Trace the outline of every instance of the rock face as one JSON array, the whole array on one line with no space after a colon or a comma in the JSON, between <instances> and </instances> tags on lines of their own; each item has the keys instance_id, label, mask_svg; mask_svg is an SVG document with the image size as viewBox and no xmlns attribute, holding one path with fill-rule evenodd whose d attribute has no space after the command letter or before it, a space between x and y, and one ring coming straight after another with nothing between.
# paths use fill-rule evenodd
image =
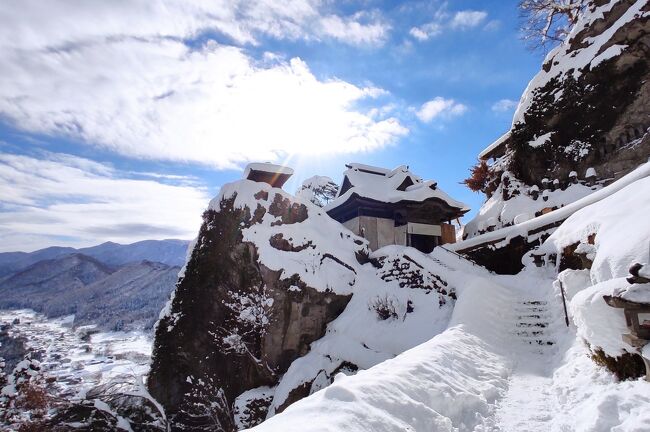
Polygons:
<instances>
[{"instance_id":1,"label":"rock face","mask_svg":"<svg viewBox=\"0 0 650 432\"><path fill-rule=\"evenodd\" d=\"M453 309L456 289L450 268L412 248L388 246L370 254L366 240L359 238L329 216L318 206L263 183L243 180L223 186L203 216L204 221L173 295L157 324L148 386L152 395L163 405L174 430L231 431L248 428L285 409L294 402L331 384L337 374L352 374L380 363L431 338L445 329Z\"/></svg>"},{"instance_id":2,"label":"rock face","mask_svg":"<svg viewBox=\"0 0 650 432\"><path fill-rule=\"evenodd\" d=\"M342 312L350 299L359 263L368 253L365 244L315 207L296 202L288 195L265 184L244 180L226 186L204 214L202 226L174 295L157 325L151 370L148 383L151 393L165 408L175 429L230 431L237 429L232 411L235 400L244 392L263 386L273 386L294 360L308 351L310 343L324 336L327 324ZM250 398L256 415L243 426L250 426L264 419L270 401L267 395L260 406L259 398ZM240 404L237 410L244 411L248 408Z\"/></svg>"},{"instance_id":3,"label":"rock face","mask_svg":"<svg viewBox=\"0 0 650 432\"><path fill-rule=\"evenodd\" d=\"M579 199L623 176L647 161L650 153L650 4L643 0L594 0L588 4L582 17L572 30L565 42L549 53L542 66L542 70L535 76L524 93L513 119L512 128L504 137L481 154L489 163L488 175L482 190L488 198L477 217L466 226L464 233L465 238L502 228L550 212ZM539 242L535 241L523 247L524 253Z\"/></svg>"},{"instance_id":4,"label":"rock face","mask_svg":"<svg viewBox=\"0 0 650 432\"><path fill-rule=\"evenodd\" d=\"M646 161L650 152L650 138L647 133L650 126L650 70L648 62L650 55L650 6L644 1L633 0L605 1L593 1L584 16L564 44L549 54L539 75L531 82L533 86L525 96L515 116L508 146L512 153L509 168L517 177L529 185L537 184L541 187L544 178L566 182L572 170L584 178L589 167L594 167L599 179L616 179ZM548 140L538 139L548 134Z\"/></svg>"}]
</instances>

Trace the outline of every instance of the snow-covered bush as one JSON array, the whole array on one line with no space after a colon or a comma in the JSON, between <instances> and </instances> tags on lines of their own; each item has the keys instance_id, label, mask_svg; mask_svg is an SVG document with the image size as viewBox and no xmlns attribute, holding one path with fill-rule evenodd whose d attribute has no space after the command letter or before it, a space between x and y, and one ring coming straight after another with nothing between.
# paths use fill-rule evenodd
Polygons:
<instances>
[{"instance_id":1,"label":"snow-covered bush","mask_svg":"<svg viewBox=\"0 0 650 432\"><path fill-rule=\"evenodd\" d=\"M369 307L370 309L375 311L379 319L383 321L390 319L396 319L399 317L398 312L399 307L395 299L388 297L388 294L382 297L378 297L372 301Z\"/></svg>"}]
</instances>

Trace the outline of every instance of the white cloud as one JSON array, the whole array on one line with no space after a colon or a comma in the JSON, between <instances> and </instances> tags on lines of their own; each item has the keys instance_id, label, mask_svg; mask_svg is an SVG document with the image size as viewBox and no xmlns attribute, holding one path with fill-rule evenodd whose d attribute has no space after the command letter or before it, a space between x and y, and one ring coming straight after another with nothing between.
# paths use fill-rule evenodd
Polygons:
<instances>
[{"instance_id":1,"label":"white cloud","mask_svg":"<svg viewBox=\"0 0 650 432\"><path fill-rule=\"evenodd\" d=\"M64 134L130 157L201 162L221 168L234 166L253 159L274 160L294 152L314 154L368 151L388 145L408 132L396 118L374 119L356 109L357 102L386 94L382 90L369 86L361 87L338 79L318 80L301 59L283 60L270 54L263 54L263 61L256 61L240 48L209 42L197 47L187 45L181 40L195 37L205 31L218 31L242 43L256 43L259 34L282 38L315 39L329 37L354 44L379 43L388 31L374 14L364 13L342 18L321 12L321 2L304 0L288 3L277 0L231 2L171 1L163 6L157 2L138 0L131 2L10 2L0 7L0 113L21 129L48 134Z\"/></svg>"},{"instance_id":2,"label":"white cloud","mask_svg":"<svg viewBox=\"0 0 650 432\"><path fill-rule=\"evenodd\" d=\"M449 118L459 116L467 111L467 107L461 103L459 103L452 99L445 99L441 97L437 97L425 103L424 103L416 113L417 117L423 122L427 123L436 118Z\"/></svg>"},{"instance_id":3,"label":"white cloud","mask_svg":"<svg viewBox=\"0 0 650 432\"><path fill-rule=\"evenodd\" d=\"M425 41L440 34L443 30L443 26L441 24L434 22L430 22L419 27L415 27L411 28L409 32L412 36L420 41Z\"/></svg>"},{"instance_id":4,"label":"white cloud","mask_svg":"<svg viewBox=\"0 0 650 432\"><path fill-rule=\"evenodd\" d=\"M466 10L464 11L460 11L455 13L452 19L450 24L451 28L460 29L465 29L475 27L477 26L485 20L487 16L487 12L481 11Z\"/></svg>"},{"instance_id":5,"label":"white cloud","mask_svg":"<svg viewBox=\"0 0 650 432\"><path fill-rule=\"evenodd\" d=\"M505 112L510 111L517 107L518 103L517 101L508 99L501 99L493 104L491 108L493 112Z\"/></svg>"},{"instance_id":6,"label":"white cloud","mask_svg":"<svg viewBox=\"0 0 650 432\"><path fill-rule=\"evenodd\" d=\"M382 21L377 13L368 13L360 12L348 17L341 17L337 15L330 15L323 17L320 21L321 33L352 45L378 45L383 43L387 37L390 29L389 25Z\"/></svg>"},{"instance_id":7,"label":"white cloud","mask_svg":"<svg viewBox=\"0 0 650 432\"><path fill-rule=\"evenodd\" d=\"M327 10L328 3L320 0L293 0L289 2L278 0L168 0L164 2L145 0L93 2L81 2L69 0L52 0L45 2L38 0L22 0L18 2L4 2L0 8L0 44L29 49L38 49L44 47L62 47L82 43L96 42L111 38L135 37L148 39L169 37L176 38L193 38L207 31L216 31L239 43L259 44L259 36L269 36L280 39L313 39L329 36L320 22L325 18L338 19L348 27L356 27L355 31L375 33L380 29L387 32L389 27L381 18L379 13L360 12L348 17L338 17ZM360 39L376 42L374 38L365 36Z\"/></svg>"},{"instance_id":8,"label":"white cloud","mask_svg":"<svg viewBox=\"0 0 650 432\"><path fill-rule=\"evenodd\" d=\"M130 242L146 239L181 238L193 238L198 230L202 210L206 207L209 197L204 187L186 185L182 178L153 173L137 173L149 178L166 177L166 183L148 179L134 179L131 173L120 172L112 167L85 159L64 154L46 153L38 157L4 153L0 155L0 189L4 191L0 199L0 235L3 239L0 250L34 250L54 243L73 246L85 246L105 241ZM178 180L178 184L170 184L170 180Z\"/></svg>"},{"instance_id":9,"label":"white cloud","mask_svg":"<svg viewBox=\"0 0 650 432\"><path fill-rule=\"evenodd\" d=\"M426 41L441 34L446 30L463 30L475 27L484 21L487 17L487 13L483 11L475 11L471 10L459 11L452 14L446 11L446 4L434 13L433 20L417 27L413 27L409 30L409 34L416 39L420 41Z\"/></svg>"}]
</instances>

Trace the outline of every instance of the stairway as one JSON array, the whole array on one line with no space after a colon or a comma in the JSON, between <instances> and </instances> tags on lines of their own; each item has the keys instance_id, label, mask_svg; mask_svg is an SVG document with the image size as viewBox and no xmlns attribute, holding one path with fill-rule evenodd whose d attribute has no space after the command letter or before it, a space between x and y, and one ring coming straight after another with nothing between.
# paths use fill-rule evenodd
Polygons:
<instances>
[{"instance_id":1,"label":"stairway","mask_svg":"<svg viewBox=\"0 0 650 432\"><path fill-rule=\"evenodd\" d=\"M431 260L435 262L437 264L447 269L454 270L452 267L443 262L439 259L435 257L431 256Z\"/></svg>"},{"instance_id":2,"label":"stairway","mask_svg":"<svg viewBox=\"0 0 650 432\"><path fill-rule=\"evenodd\" d=\"M514 335L523 345L533 348L532 352L540 354L548 353L549 349L556 344L552 331L557 325L557 318L555 313L550 308L547 300L521 300L515 306L515 322Z\"/></svg>"}]
</instances>

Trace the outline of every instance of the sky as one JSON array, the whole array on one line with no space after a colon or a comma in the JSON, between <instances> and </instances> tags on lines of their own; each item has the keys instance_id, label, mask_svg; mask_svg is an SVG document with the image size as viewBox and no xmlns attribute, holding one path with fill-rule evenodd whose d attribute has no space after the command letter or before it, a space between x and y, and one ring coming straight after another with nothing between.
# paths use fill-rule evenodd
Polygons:
<instances>
[{"instance_id":1,"label":"sky","mask_svg":"<svg viewBox=\"0 0 650 432\"><path fill-rule=\"evenodd\" d=\"M127 243L145 239L194 238L201 221L201 213L222 184L241 178L244 166L251 161L283 162L296 170L284 189L293 193L308 176L325 175L340 183L345 163L357 162L391 168L404 164L422 178L435 180L445 192L471 206L470 219L485 199L461 184L480 151L509 129L519 96L540 67L543 53L529 51L520 37L517 0L481 1L268 0L251 1L155 0L80 1L76 0L0 2L0 251L30 251L54 245L80 247L111 241Z\"/></svg>"}]
</instances>

